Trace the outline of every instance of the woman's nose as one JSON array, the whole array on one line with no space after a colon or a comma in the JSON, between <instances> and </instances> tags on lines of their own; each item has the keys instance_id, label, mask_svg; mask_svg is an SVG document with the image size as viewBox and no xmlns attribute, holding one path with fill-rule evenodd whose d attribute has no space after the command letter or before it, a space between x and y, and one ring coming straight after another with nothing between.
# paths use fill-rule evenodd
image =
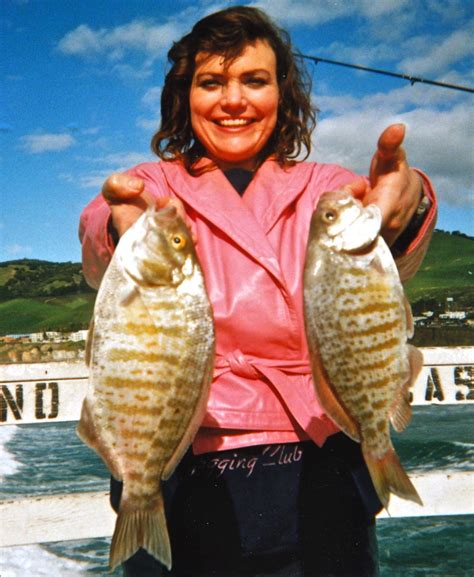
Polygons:
<instances>
[{"instance_id":1,"label":"woman's nose","mask_svg":"<svg viewBox=\"0 0 474 577\"><path fill-rule=\"evenodd\" d=\"M247 102L242 85L238 82L229 82L223 88L221 104L223 108L234 109L246 108Z\"/></svg>"}]
</instances>

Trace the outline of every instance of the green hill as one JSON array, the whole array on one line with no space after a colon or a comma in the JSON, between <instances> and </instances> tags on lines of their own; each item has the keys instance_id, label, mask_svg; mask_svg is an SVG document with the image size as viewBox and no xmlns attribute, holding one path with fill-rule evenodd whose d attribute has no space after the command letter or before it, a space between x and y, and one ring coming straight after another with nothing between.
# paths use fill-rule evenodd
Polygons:
<instances>
[{"instance_id":1,"label":"green hill","mask_svg":"<svg viewBox=\"0 0 474 577\"><path fill-rule=\"evenodd\" d=\"M39 332L47 330L72 331L87 327L92 313L96 293L85 283L80 263L55 263L37 260L25 259L0 263L0 335ZM428 253L416 277L405 285L415 315L425 310L444 311L447 297L452 298L454 308L474 312L474 238L458 233L435 231Z\"/></svg>"},{"instance_id":2,"label":"green hill","mask_svg":"<svg viewBox=\"0 0 474 577\"><path fill-rule=\"evenodd\" d=\"M444 309L446 305L446 298L452 297L455 309L465 310L474 308L474 238L458 233L449 233L442 231L435 231L427 254L416 276L406 283L405 288L415 314L424 310L432 310L437 312Z\"/></svg>"},{"instance_id":3,"label":"green hill","mask_svg":"<svg viewBox=\"0 0 474 577\"><path fill-rule=\"evenodd\" d=\"M80 263L57 263L28 259L0 263L0 335L39 332L47 330L73 331L88 327L96 293L86 284Z\"/></svg>"},{"instance_id":4,"label":"green hill","mask_svg":"<svg viewBox=\"0 0 474 577\"><path fill-rule=\"evenodd\" d=\"M68 262L64 263L56 263L45 261L29 259L0 262L0 302L15 298L60 296L81 293L88 293L92 291L85 281L80 264Z\"/></svg>"}]
</instances>

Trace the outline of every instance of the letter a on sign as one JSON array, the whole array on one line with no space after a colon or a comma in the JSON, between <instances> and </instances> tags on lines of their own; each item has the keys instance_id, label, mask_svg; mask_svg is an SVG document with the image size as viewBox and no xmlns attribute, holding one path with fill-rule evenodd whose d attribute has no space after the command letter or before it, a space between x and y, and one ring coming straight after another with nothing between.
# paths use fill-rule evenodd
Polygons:
<instances>
[{"instance_id":1,"label":"letter a on sign","mask_svg":"<svg viewBox=\"0 0 474 577\"><path fill-rule=\"evenodd\" d=\"M440 401L444 401L445 397L442 387L440 377L437 369L433 367L428 375L425 396L425 401L432 401L434 397Z\"/></svg>"}]
</instances>

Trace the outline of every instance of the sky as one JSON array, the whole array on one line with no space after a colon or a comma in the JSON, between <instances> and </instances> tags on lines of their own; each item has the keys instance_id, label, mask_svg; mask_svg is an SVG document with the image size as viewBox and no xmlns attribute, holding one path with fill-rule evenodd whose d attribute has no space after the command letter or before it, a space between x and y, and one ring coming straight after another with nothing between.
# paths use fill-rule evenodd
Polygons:
<instances>
[{"instance_id":1,"label":"sky","mask_svg":"<svg viewBox=\"0 0 474 577\"><path fill-rule=\"evenodd\" d=\"M1 108L0 118L1 166L0 261L24 258L77 262L81 259L77 230L81 210L98 192L109 174L155 159L150 150L150 141L159 124L159 101L164 75L167 69L167 51L200 17L236 2L202 0L3 0L1 14ZM474 235L474 94L353 70L328 64L306 63L313 80L313 99L320 112L310 160L337 163L365 175L380 132L392 122L404 122L407 127L405 146L410 164L424 170L432 179L441 205L437 228ZM461 0L256 0L244 4L261 7L279 24L290 32L294 47L302 53L474 88L474 3Z\"/></svg>"}]
</instances>

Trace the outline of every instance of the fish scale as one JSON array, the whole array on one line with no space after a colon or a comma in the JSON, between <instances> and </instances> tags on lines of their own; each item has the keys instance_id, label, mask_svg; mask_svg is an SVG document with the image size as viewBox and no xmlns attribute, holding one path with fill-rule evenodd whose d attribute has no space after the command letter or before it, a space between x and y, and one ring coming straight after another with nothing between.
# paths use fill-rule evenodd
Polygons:
<instances>
[{"instance_id":1,"label":"fish scale","mask_svg":"<svg viewBox=\"0 0 474 577\"><path fill-rule=\"evenodd\" d=\"M161 480L169 477L189 446L203 418L213 369L214 349L214 332L211 307L205 290L204 281L190 235L174 208L170 207L159 211L151 208L125 233L119 243L99 289L88 344L89 390L84 403L78 430L80 437L100 455L115 478L124 482L121 501L111 547L110 564L112 569L142 547L170 569L172 560L161 489Z\"/></svg>"},{"instance_id":2,"label":"fish scale","mask_svg":"<svg viewBox=\"0 0 474 577\"><path fill-rule=\"evenodd\" d=\"M316 391L324 409L340 428L355 440L361 442L364 457L381 502L387 507L391 492L421 504L420 499L398 460L391 443L389 421L400 431L409 423L411 412L407 399L409 386L422 366L421 353L406 343L411 327L411 319L395 264L388 248L379 234L381 220L378 208L373 205L366 207L346 192L337 191L323 194L312 218L305 265L304 288L305 323Z\"/></svg>"}]
</instances>

